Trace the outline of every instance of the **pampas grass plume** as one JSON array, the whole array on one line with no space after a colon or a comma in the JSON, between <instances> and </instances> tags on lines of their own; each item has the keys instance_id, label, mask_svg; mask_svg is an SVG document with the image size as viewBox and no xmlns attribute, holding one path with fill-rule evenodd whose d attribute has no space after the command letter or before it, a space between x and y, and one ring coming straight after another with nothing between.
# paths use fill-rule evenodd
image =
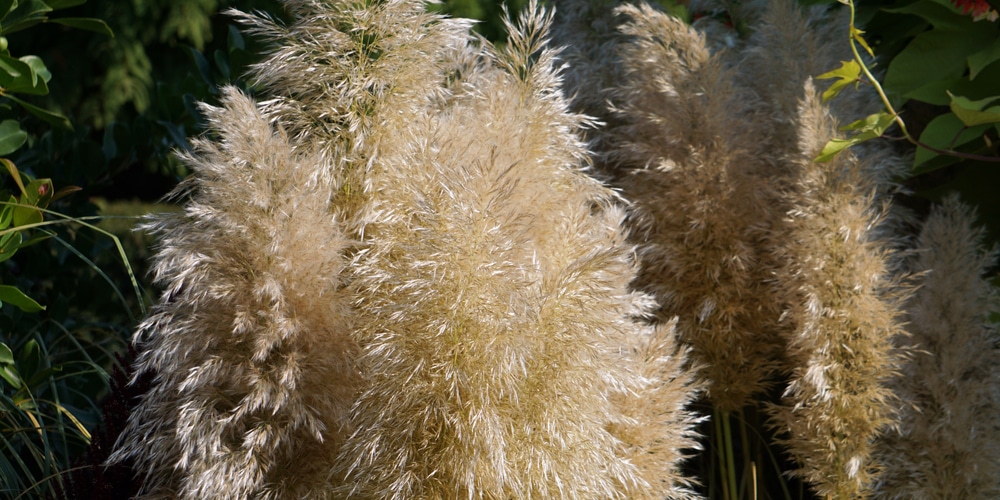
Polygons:
<instances>
[{"instance_id":1,"label":"pampas grass plume","mask_svg":"<svg viewBox=\"0 0 1000 500\"><path fill-rule=\"evenodd\" d=\"M774 266L764 245L768 231L783 218L773 202L775 192L758 175L756 141L749 126L751 97L732 84L734 75L724 67L721 55L712 55L703 37L682 21L646 5L618 7L618 32L610 43L606 35L579 40L592 45L575 48L570 62L583 61L581 74L614 73L613 86L598 93L610 99L608 126L594 133L602 169L632 204L631 239L640 247L641 269L634 286L653 294L662 305L657 317L664 322L677 315L678 337L692 348L691 357L707 386L707 396L722 411L738 411L770 384L780 349L778 326L782 303L770 278ZM576 18L593 12L569 1L563 32L588 23ZM593 91L583 86L567 91L589 97L576 99L583 108L594 107ZM607 46L612 48L616 58L596 56Z\"/></svg>"},{"instance_id":2,"label":"pampas grass plume","mask_svg":"<svg viewBox=\"0 0 1000 500\"><path fill-rule=\"evenodd\" d=\"M569 113L559 91L552 51L543 48L550 16L531 7L503 50L485 46L481 55L487 65L469 77L466 95L456 95L445 113L431 112L414 117L414 130L427 133L395 157L387 157L383 174L374 179L375 207L385 218L368 228L372 243L357 260L357 285L362 291L358 310L368 321L361 327L362 367L370 377L352 415L357 431L344 455L355 457L349 476L352 494L367 498L659 498L679 490L678 446L690 445L690 419L681 408L690 395L668 328L655 333L632 319L648 314L650 300L626 288L634 272L631 252L620 230L623 214L612 192L580 171L586 153L575 133L581 118ZM639 398L666 389L678 392L673 407L658 408L652 422L633 419L650 413ZM644 432L653 435L635 447L619 437Z\"/></svg>"},{"instance_id":3,"label":"pampas grass plume","mask_svg":"<svg viewBox=\"0 0 1000 500\"><path fill-rule=\"evenodd\" d=\"M891 391L886 385L898 365L892 343L901 334L899 286L889 272L889 247L877 232L884 208L873 203L874 181L864 161L847 151L826 164L811 161L835 134L838 127L809 80L797 119L800 136L799 176L792 200L789 240L785 249L793 262L792 275L780 277L788 285L797 283L800 297L788 314L796 329L789 339L789 355L792 377L785 395L785 407L778 410L775 418L788 433L787 447L802 467L796 472L811 484L818 495L824 498L851 498L867 496L880 468L873 458L873 440L892 422Z\"/></svg>"},{"instance_id":4,"label":"pampas grass plume","mask_svg":"<svg viewBox=\"0 0 1000 500\"><path fill-rule=\"evenodd\" d=\"M903 402L898 427L883 438L878 449L886 468L878 487L878 498L895 499L1000 498L1000 450L996 445L1000 437L997 420L1000 409L998 336L988 319L988 314L998 309L995 288L983 276L996 260L996 253L982 248L983 231L974 227L975 214L955 196L949 196L931 212L920 233L916 271L924 273L921 286L907 304L908 336L900 343L911 351L893 385Z\"/></svg>"},{"instance_id":5,"label":"pampas grass plume","mask_svg":"<svg viewBox=\"0 0 1000 500\"><path fill-rule=\"evenodd\" d=\"M293 151L287 137L261 117L253 102L233 89L225 90L222 108L203 107L216 138L195 140L193 153L182 157L195 176L179 189L191 197L183 213L161 216L148 227L161 237L154 267L155 281L165 289L161 300L139 329L138 374L154 374L154 386L131 417L113 460L132 460L144 476L143 493L150 498L273 498L306 497L322 491L344 437L347 416L359 380L352 360L356 347L350 333L352 318L351 296L343 292L344 249L349 245L337 220L327 209L332 187L312 170L322 164L317 157Z\"/></svg>"}]
</instances>

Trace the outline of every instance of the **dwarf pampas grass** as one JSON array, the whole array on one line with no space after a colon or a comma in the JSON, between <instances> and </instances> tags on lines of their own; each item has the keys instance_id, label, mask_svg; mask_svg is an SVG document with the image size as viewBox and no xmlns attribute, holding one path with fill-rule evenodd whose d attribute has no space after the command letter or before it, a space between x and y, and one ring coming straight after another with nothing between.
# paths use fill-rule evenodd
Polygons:
<instances>
[{"instance_id":1,"label":"dwarf pampas grass","mask_svg":"<svg viewBox=\"0 0 1000 500\"><path fill-rule=\"evenodd\" d=\"M878 449L886 468L877 490L879 499L963 499L1000 497L1000 450L997 446L1000 376L1000 354L997 349L998 335L988 323L988 313L997 310L996 291L982 275L995 263L995 253L982 248L983 231L973 227L974 213L952 196L932 211L921 232L916 270L925 272L921 287L907 304L908 330L911 335L901 343L912 350L893 386L903 402L898 428L885 436Z\"/></svg>"},{"instance_id":2,"label":"dwarf pampas grass","mask_svg":"<svg viewBox=\"0 0 1000 500\"><path fill-rule=\"evenodd\" d=\"M801 296L788 313L797 330L789 338L789 356L793 375L785 395L786 407L776 410L776 420L789 433L786 443L793 457L802 465L798 473L811 484L818 495L825 498L850 498L866 496L879 467L872 459L873 441L891 420L890 391L885 384L897 366L891 344L900 333L898 287L888 270L888 245L876 235L883 211L872 202L874 181L864 161L847 152L824 164L811 161L836 133L837 124L808 80L798 118L800 156L795 165L800 171L793 194L789 236L785 249L792 263L792 275L780 277L787 285L797 284Z\"/></svg>"},{"instance_id":3,"label":"dwarf pampas grass","mask_svg":"<svg viewBox=\"0 0 1000 500\"><path fill-rule=\"evenodd\" d=\"M580 171L585 151L575 134L580 118L567 112L549 50L543 49L549 16L534 12L524 17L503 51L484 47L479 71L469 75L444 112L434 109L413 117L414 140L384 159L382 174L373 177L373 205L383 218L365 231L372 244L357 257L358 313L366 318L358 334L365 352L360 363L369 379L352 415L357 430L344 455L352 458L348 492L367 498L659 498L676 494L678 448L689 445L683 403L689 397L667 326L655 333L630 318L647 314L649 300L626 289L634 273L630 251L619 228L623 215L612 192ZM655 395L667 405L650 412L643 398ZM627 439L641 434L641 444Z\"/></svg>"},{"instance_id":4,"label":"dwarf pampas grass","mask_svg":"<svg viewBox=\"0 0 1000 500\"><path fill-rule=\"evenodd\" d=\"M217 138L194 141L194 153L182 157L195 176L180 188L191 197L183 214L162 216L149 226L161 238L154 268L155 280L166 289L160 302L139 328L138 374L155 374L154 386L130 418L114 460L131 459L144 477L143 490L147 497L194 498L297 498L319 494L331 474L359 379L352 360L356 348L350 334L353 296L343 293L343 253L348 243L337 220L327 208L333 190L328 176L315 176L315 169L324 164L317 156L293 151L285 134L273 128L246 97L231 89L224 92L223 108L202 107Z\"/></svg>"}]
</instances>

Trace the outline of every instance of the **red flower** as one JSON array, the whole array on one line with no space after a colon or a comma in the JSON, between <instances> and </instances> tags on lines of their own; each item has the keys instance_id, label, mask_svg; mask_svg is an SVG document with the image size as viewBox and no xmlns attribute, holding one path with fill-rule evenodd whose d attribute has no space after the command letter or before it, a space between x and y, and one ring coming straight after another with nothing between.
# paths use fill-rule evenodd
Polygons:
<instances>
[{"instance_id":1,"label":"red flower","mask_svg":"<svg viewBox=\"0 0 1000 500\"><path fill-rule=\"evenodd\" d=\"M961 10L963 14L971 14L973 17L978 18L988 13L992 8L986 0L951 0L952 4L957 8Z\"/></svg>"}]
</instances>

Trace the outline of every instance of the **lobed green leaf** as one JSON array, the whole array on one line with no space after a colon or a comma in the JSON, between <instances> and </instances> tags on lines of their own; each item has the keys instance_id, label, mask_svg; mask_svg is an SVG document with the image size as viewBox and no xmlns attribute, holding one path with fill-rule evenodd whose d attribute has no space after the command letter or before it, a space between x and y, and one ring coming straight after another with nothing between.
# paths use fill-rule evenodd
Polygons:
<instances>
[{"instance_id":1,"label":"lobed green leaf","mask_svg":"<svg viewBox=\"0 0 1000 500\"><path fill-rule=\"evenodd\" d=\"M860 80L861 67L855 60L849 61L841 61L841 67L837 69L824 73L816 77L816 79L837 79L822 93L822 100L824 103L836 97L843 89L852 84L857 84Z\"/></svg>"}]
</instances>

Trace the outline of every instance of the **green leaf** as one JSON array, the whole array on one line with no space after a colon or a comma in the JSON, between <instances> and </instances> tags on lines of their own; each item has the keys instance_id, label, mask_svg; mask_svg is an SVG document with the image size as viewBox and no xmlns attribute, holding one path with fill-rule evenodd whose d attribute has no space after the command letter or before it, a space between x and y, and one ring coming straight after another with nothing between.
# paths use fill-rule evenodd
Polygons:
<instances>
[{"instance_id":1,"label":"green leaf","mask_svg":"<svg viewBox=\"0 0 1000 500\"><path fill-rule=\"evenodd\" d=\"M966 60L969 55L978 51L993 39L992 34L986 34L979 30L960 32L936 29L918 35L890 62L884 80L884 87L896 97L907 99L912 98L935 104L946 104L948 101L944 91L952 81L963 79L963 74L966 68Z\"/></svg>"},{"instance_id":2,"label":"green leaf","mask_svg":"<svg viewBox=\"0 0 1000 500\"><path fill-rule=\"evenodd\" d=\"M998 37L987 47L971 55L967 58L968 66L970 71L969 80L975 79L982 70L994 62L1000 60L1000 37Z\"/></svg>"},{"instance_id":3,"label":"green leaf","mask_svg":"<svg viewBox=\"0 0 1000 500\"><path fill-rule=\"evenodd\" d=\"M67 26L96 33L105 35L114 39L114 33L106 23L102 20L90 18L67 18L61 18L49 19L48 22Z\"/></svg>"},{"instance_id":4,"label":"green leaf","mask_svg":"<svg viewBox=\"0 0 1000 500\"><path fill-rule=\"evenodd\" d=\"M899 8L892 8L884 9L884 11L889 13L908 14L917 16L932 24L935 29L939 29L960 31L966 28L973 23L969 17L956 12L952 7L933 0L921 0Z\"/></svg>"},{"instance_id":5,"label":"green leaf","mask_svg":"<svg viewBox=\"0 0 1000 500\"><path fill-rule=\"evenodd\" d=\"M0 21L5 19L12 9L16 7L16 0L0 0Z\"/></svg>"},{"instance_id":6,"label":"green leaf","mask_svg":"<svg viewBox=\"0 0 1000 500\"><path fill-rule=\"evenodd\" d=\"M46 0L46 2L52 10L58 10L76 6L84 4L88 0Z\"/></svg>"},{"instance_id":7,"label":"green leaf","mask_svg":"<svg viewBox=\"0 0 1000 500\"><path fill-rule=\"evenodd\" d=\"M35 25L45 20L45 14L53 10L43 0L29 0L18 2L18 6L2 21L2 33L7 34L17 32Z\"/></svg>"},{"instance_id":8,"label":"green leaf","mask_svg":"<svg viewBox=\"0 0 1000 500\"><path fill-rule=\"evenodd\" d=\"M18 122L14 120L5 120L0 123L0 156L5 156L11 154L23 145L27 139L27 133L21 130Z\"/></svg>"},{"instance_id":9,"label":"green leaf","mask_svg":"<svg viewBox=\"0 0 1000 500\"><path fill-rule=\"evenodd\" d=\"M22 203L42 208L46 208L54 193L54 188L51 179L37 179L29 183L26 187L25 193L22 199Z\"/></svg>"},{"instance_id":10,"label":"green leaf","mask_svg":"<svg viewBox=\"0 0 1000 500\"><path fill-rule=\"evenodd\" d=\"M42 363L42 352L37 340L32 339L27 342L19 349L17 363L22 378L31 378L38 370Z\"/></svg>"},{"instance_id":11,"label":"green leaf","mask_svg":"<svg viewBox=\"0 0 1000 500\"><path fill-rule=\"evenodd\" d=\"M14 365L13 364L7 365L5 364L0 366L0 377L7 381L12 386L19 389L24 385Z\"/></svg>"},{"instance_id":12,"label":"green leaf","mask_svg":"<svg viewBox=\"0 0 1000 500\"><path fill-rule=\"evenodd\" d=\"M8 260L20 249L23 237L21 231L12 231L0 236L0 262Z\"/></svg>"},{"instance_id":13,"label":"green leaf","mask_svg":"<svg viewBox=\"0 0 1000 500\"><path fill-rule=\"evenodd\" d=\"M2 209L0 209L0 230L7 229L10 225L12 221L13 213L13 205L4 205ZM4 238L10 235L10 233L0 236L0 242L2 242Z\"/></svg>"},{"instance_id":14,"label":"green leaf","mask_svg":"<svg viewBox=\"0 0 1000 500\"><path fill-rule=\"evenodd\" d=\"M13 364L14 360L13 354L10 348L4 343L0 342L0 365L4 365Z\"/></svg>"},{"instance_id":15,"label":"green leaf","mask_svg":"<svg viewBox=\"0 0 1000 500\"><path fill-rule=\"evenodd\" d=\"M61 114L55 112L49 111L31 104L8 94L6 97L16 102L32 114L52 125L57 127L69 130L74 130L68 118Z\"/></svg>"},{"instance_id":16,"label":"green leaf","mask_svg":"<svg viewBox=\"0 0 1000 500\"><path fill-rule=\"evenodd\" d=\"M831 160L842 151L852 146L881 136L895 121L894 116L886 112L880 112L854 122L841 128L841 130L853 130L858 132L847 138L840 138L834 139L827 143L819 155L813 160L820 163L827 162Z\"/></svg>"},{"instance_id":17,"label":"green leaf","mask_svg":"<svg viewBox=\"0 0 1000 500\"><path fill-rule=\"evenodd\" d=\"M34 69L27 62L7 56L0 55L0 89L5 92L21 93L35 95L44 95L48 93L48 89L45 78L39 78Z\"/></svg>"},{"instance_id":18,"label":"green leaf","mask_svg":"<svg viewBox=\"0 0 1000 500\"><path fill-rule=\"evenodd\" d=\"M41 77L43 81L47 83L51 80L52 76L40 57L32 55L20 57L19 60L20 60L28 65L32 72L32 81L34 86L38 77Z\"/></svg>"},{"instance_id":19,"label":"green leaf","mask_svg":"<svg viewBox=\"0 0 1000 500\"><path fill-rule=\"evenodd\" d=\"M837 69L824 73L816 77L816 79L837 79L822 93L822 101L826 102L835 97L845 88L852 84L857 84L860 80L861 67L855 60L849 61L841 61L841 67Z\"/></svg>"},{"instance_id":20,"label":"green leaf","mask_svg":"<svg viewBox=\"0 0 1000 500\"><path fill-rule=\"evenodd\" d=\"M954 113L946 113L936 117L928 123L922 132L919 139L921 143L942 150L953 149L973 141L980 137L984 131L988 129L990 125L983 125L970 128L965 126ZM927 149L918 147L915 153L913 165L915 170L921 173L927 171L927 167L932 167L927 162L938 157L938 154ZM953 163L959 161L957 157Z\"/></svg>"},{"instance_id":21,"label":"green leaf","mask_svg":"<svg viewBox=\"0 0 1000 500\"><path fill-rule=\"evenodd\" d=\"M228 31L227 46L229 51L231 52L235 50L244 50L246 49L244 40L238 28L234 24L229 24Z\"/></svg>"},{"instance_id":22,"label":"green leaf","mask_svg":"<svg viewBox=\"0 0 1000 500\"><path fill-rule=\"evenodd\" d=\"M15 287L6 285L0 285L0 302L11 304L25 312L38 312L46 308L26 295L21 291Z\"/></svg>"},{"instance_id":23,"label":"green leaf","mask_svg":"<svg viewBox=\"0 0 1000 500\"><path fill-rule=\"evenodd\" d=\"M950 105L951 110L962 122L965 126L970 127L983 124L996 123L1000 122L1000 106L994 106L984 110L984 108L989 104L1000 99L1000 96L995 96L973 101L961 96L956 96L949 92L948 93L951 100Z\"/></svg>"},{"instance_id":24,"label":"green leaf","mask_svg":"<svg viewBox=\"0 0 1000 500\"><path fill-rule=\"evenodd\" d=\"M813 161L819 163L824 163L830 161L842 151L853 145L863 141L857 141L850 139L833 139L825 145L821 152Z\"/></svg>"},{"instance_id":25,"label":"green leaf","mask_svg":"<svg viewBox=\"0 0 1000 500\"><path fill-rule=\"evenodd\" d=\"M864 31L861 30L852 25L850 28L850 36L862 46L871 57L874 57L874 53L870 46L863 37Z\"/></svg>"}]
</instances>

